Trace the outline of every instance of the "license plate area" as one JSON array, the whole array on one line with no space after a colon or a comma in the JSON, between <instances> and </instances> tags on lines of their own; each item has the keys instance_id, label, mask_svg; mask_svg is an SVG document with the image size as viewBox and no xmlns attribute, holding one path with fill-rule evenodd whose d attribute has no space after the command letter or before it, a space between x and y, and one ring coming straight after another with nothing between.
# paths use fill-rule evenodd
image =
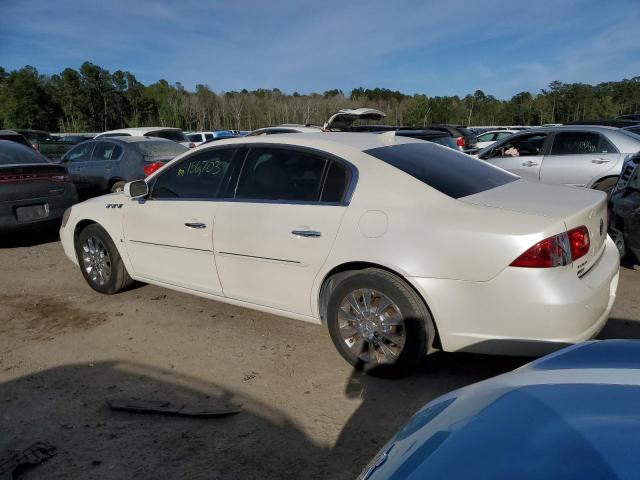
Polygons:
<instances>
[{"instance_id":1,"label":"license plate area","mask_svg":"<svg viewBox=\"0 0 640 480\"><path fill-rule=\"evenodd\" d=\"M26 206L16 207L15 211L15 215L18 222L28 222L46 218L48 217L50 212L49 206L46 202L45 204L32 205Z\"/></svg>"}]
</instances>

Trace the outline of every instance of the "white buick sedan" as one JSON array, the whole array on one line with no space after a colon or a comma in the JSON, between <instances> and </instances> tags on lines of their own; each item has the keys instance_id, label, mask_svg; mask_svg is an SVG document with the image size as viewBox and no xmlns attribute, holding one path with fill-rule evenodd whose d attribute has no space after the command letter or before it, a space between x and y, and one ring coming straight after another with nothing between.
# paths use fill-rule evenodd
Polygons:
<instances>
[{"instance_id":1,"label":"white buick sedan","mask_svg":"<svg viewBox=\"0 0 640 480\"><path fill-rule=\"evenodd\" d=\"M224 140L181 155L143 181L128 183L123 192L86 200L66 212L60 234L66 255L77 264L90 287L107 295L119 292L137 280L279 315L327 325L338 352L357 369L392 372L408 368L433 349L508 354L538 354L593 337L603 327L616 296L619 262L618 251L606 232L607 216L606 196L603 192L531 182L454 150L389 132L384 134L342 133L275 135Z\"/></svg>"}]
</instances>

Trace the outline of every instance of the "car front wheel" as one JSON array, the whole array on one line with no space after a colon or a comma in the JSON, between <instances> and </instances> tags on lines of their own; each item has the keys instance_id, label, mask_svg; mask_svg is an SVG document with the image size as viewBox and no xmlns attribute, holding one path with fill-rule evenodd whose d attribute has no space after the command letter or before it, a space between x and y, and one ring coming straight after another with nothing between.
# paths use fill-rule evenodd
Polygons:
<instances>
[{"instance_id":1,"label":"car front wheel","mask_svg":"<svg viewBox=\"0 0 640 480\"><path fill-rule=\"evenodd\" d=\"M336 285L330 295L327 311L327 322L331 337L340 354L357 369L368 373L387 376L400 374L415 366L426 353L428 341L432 341L434 333L433 322L427 308L422 300L413 289L398 277L384 270L369 268L349 275Z\"/></svg>"},{"instance_id":2,"label":"car front wheel","mask_svg":"<svg viewBox=\"0 0 640 480\"><path fill-rule=\"evenodd\" d=\"M133 281L127 272L123 262L114 244L107 232L100 226L93 224L83 229L78 236L75 247L77 256L82 273L88 284L96 291L106 294L113 294L123 290L132 285Z\"/></svg>"}]
</instances>

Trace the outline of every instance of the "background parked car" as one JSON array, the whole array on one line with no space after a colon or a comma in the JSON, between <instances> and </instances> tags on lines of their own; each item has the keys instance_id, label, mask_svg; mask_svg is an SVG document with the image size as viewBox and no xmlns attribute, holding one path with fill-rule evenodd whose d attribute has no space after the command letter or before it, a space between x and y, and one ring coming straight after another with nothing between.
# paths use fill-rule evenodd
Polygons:
<instances>
[{"instance_id":1,"label":"background parked car","mask_svg":"<svg viewBox=\"0 0 640 480\"><path fill-rule=\"evenodd\" d=\"M35 226L60 221L65 210L78 200L77 194L64 166L56 165L33 148L8 140L0 140L0 230L12 230Z\"/></svg>"},{"instance_id":2,"label":"background parked car","mask_svg":"<svg viewBox=\"0 0 640 480\"><path fill-rule=\"evenodd\" d=\"M610 234L620 251L621 256L630 255L633 260L640 264L640 154L636 154L628 159L623 168L620 177L611 197L611 211Z\"/></svg>"},{"instance_id":3,"label":"background parked car","mask_svg":"<svg viewBox=\"0 0 640 480\"><path fill-rule=\"evenodd\" d=\"M563 126L559 127L535 128L514 135L478 152L479 158L530 180L540 181L544 183L582 186L610 192L616 183L626 157L640 151L640 137L622 129L600 126Z\"/></svg>"},{"instance_id":4,"label":"background parked car","mask_svg":"<svg viewBox=\"0 0 640 480\"><path fill-rule=\"evenodd\" d=\"M428 129L443 131L447 132L455 138L458 148L462 151L475 150L477 142L476 136L473 132L462 125L440 124L432 124L427 126Z\"/></svg>"},{"instance_id":5,"label":"background parked car","mask_svg":"<svg viewBox=\"0 0 640 480\"><path fill-rule=\"evenodd\" d=\"M638 125L634 126L624 127L624 130L628 131L635 134L640 135L640 125Z\"/></svg>"},{"instance_id":6,"label":"background parked car","mask_svg":"<svg viewBox=\"0 0 640 480\"><path fill-rule=\"evenodd\" d=\"M248 134L248 136L270 135L274 134L293 133L316 133L323 132L323 128L318 126L304 125L288 124L284 124L279 126L269 127L262 128L255 130Z\"/></svg>"},{"instance_id":7,"label":"background parked car","mask_svg":"<svg viewBox=\"0 0 640 480\"><path fill-rule=\"evenodd\" d=\"M21 134L13 130L0 130L0 140L6 140L13 141L20 144L30 147L31 146L25 137Z\"/></svg>"},{"instance_id":8,"label":"background parked car","mask_svg":"<svg viewBox=\"0 0 640 480\"><path fill-rule=\"evenodd\" d=\"M434 400L420 409L380 451L359 476L359 480L478 479L536 479L636 479L640 468L640 418L637 413L640 402L640 342L631 340L611 340L586 343L568 348L542 358L512 372L453 391Z\"/></svg>"},{"instance_id":9,"label":"background parked car","mask_svg":"<svg viewBox=\"0 0 640 480\"><path fill-rule=\"evenodd\" d=\"M219 131L199 132L192 132L187 134L187 138L197 146L198 146L211 140L215 140L223 138L233 138L241 135L236 133L230 130L217 130Z\"/></svg>"},{"instance_id":10,"label":"background parked car","mask_svg":"<svg viewBox=\"0 0 640 480\"><path fill-rule=\"evenodd\" d=\"M109 131L98 134L93 138L98 138L122 136L131 136L140 137L144 136L148 137L168 139L181 144L186 147L190 148L194 148L195 144L189 140L189 139L182 130L178 128L162 127L139 127L135 128L128 128Z\"/></svg>"},{"instance_id":11,"label":"background parked car","mask_svg":"<svg viewBox=\"0 0 640 480\"><path fill-rule=\"evenodd\" d=\"M71 149L62 159L62 164L67 166L71 178L78 189L96 193L120 191L126 182L143 178L162 166L166 162L188 150L185 146L175 142L161 138L154 138L131 136L118 137L103 137L84 142Z\"/></svg>"},{"instance_id":12,"label":"background parked car","mask_svg":"<svg viewBox=\"0 0 640 480\"><path fill-rule=\"evenodd\" d=\"M518 132L517 130L493 130L481 134L476 137L477 140L476 147L479 150L487 147L493 144L497 141L502 140L509 137Z\"/></svg>"},{"instance_id":13,"label":"background parked car","mask_svg":"<svg viewBox=\"0 0 640 480\"><path fill-rule=\"evenodd\" d=\"M43 155L48 158L55 161L59 160L75 143L61 139L54 138L49 132L41 130L21 129L11 129L14 131L24 136L32 147L37 150Z\"/></svg>"}]
</instances>

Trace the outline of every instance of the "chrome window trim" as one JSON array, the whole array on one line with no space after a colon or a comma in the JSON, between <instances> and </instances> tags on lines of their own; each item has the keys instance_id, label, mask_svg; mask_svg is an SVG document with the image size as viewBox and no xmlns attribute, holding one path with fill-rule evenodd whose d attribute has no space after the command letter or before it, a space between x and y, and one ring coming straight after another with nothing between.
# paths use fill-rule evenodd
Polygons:
<instances>
[{"instance_id":1,"label":"chrome window trim","mask_svg":"<svg viewBox=\"0 0 640 480\"><path fill-rule=\"evenodd\" d=\"M232 148L237 150L232 161L236 161L235 155L243 155L242 159L237 161L241 162L240 170L235 178L234 197L218 198L181 197L177 198L155 198L135 199L140 203L147 201L199 201L268 204L301 205L334 206L349 207L359 179L359 172L356 166L344 159L331 153L311 147L274 143L256 143L245 143L217 145L201 149L183 158L176 165L188 160L194 155L210 151ZM351 173L350 180L341 202L304 201L251 199L235 198L236 189L247 157L252 148L264 148L262 147L281 148L301 151L324 157L331 161L335 161L346 167ZM151 192L152 185L161 175L153 177L149 190ZM243 146L246 151L242 154Z\"/></svg>"}]
</instances>

